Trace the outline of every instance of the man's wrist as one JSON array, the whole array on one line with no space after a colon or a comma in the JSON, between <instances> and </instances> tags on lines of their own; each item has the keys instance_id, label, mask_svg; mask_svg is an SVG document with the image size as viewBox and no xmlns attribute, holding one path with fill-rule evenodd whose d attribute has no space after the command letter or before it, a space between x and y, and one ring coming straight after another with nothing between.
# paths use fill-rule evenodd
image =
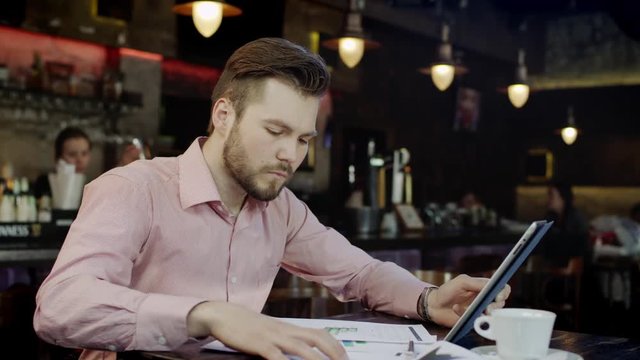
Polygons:
<instances>
[{"instance_id":1,"label":"man's wrist","mask_svg":"<svg viewBox=\"0 0 640 360\"><path fill-rule=\"evenodd\" d=\"M433 322L431 315L429 312L428 301L429 296L431 292L439 288L436 286L425 287L419 299L418 313L421 318L426 321Z\"/></svg>"}]
</instances>

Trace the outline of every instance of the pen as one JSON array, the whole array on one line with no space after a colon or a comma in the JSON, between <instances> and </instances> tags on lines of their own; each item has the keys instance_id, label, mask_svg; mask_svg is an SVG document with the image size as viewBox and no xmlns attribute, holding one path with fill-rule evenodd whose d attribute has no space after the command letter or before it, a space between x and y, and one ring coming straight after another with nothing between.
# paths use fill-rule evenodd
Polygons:
<instances>
[{"instance_id":1,"label":"pen","mask_svg":"<svg viewBox=\"0 0 640 360\"><path fill-rule=\"evenodd\" d=\"M410 340L408 344L408 347L404 354L404 359L408 360L412 360L415 359L416 355L415 350L415 346L413 340Z\"/></svg>"}]
</instances>

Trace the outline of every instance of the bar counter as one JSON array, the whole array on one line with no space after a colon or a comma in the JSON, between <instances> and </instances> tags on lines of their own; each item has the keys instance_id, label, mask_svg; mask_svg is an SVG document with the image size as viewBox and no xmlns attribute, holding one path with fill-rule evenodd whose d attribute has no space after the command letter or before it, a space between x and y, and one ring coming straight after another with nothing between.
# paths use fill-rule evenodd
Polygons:
<instances>
[{"instance_id":1,"label":"bar counter","mask_svg":"<svg viewBox=\"0 0 640 360\"><path fill-rule=\"evenodd\" d=\"M343 234L354 245L366 251L415 249L420 250L423 254L427 254L431 251L457 247L476 246L489 246L514 244L521 234L497 230L486 230L482 231L462 232L429 232L386 234ZM0 266L44 265L53 264L65 238L69 227L56 227L55 231L48 231L39 236L11 237L0 237Z\"/></svg>"}]
</instances>

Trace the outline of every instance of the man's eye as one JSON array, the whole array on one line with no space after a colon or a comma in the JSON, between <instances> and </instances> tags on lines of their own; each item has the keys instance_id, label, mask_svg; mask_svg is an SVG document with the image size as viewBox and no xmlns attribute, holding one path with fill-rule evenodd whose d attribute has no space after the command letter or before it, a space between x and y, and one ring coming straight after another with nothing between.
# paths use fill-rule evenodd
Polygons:
<instances>
[{"instance_id":1,"label":"man's eye","mask_svg":"<svg viewBox=\"0 0 640 360\"><path fill-rule=\"evenodd\" d=\"M282 131L274 130L275 129L266 128L267 132L273 135L281 135L282 133Z\"/></svg>"},{"instance_id":2,"label":"man's eye","mask_svg":"<svg viewBox=\"0 0 640 360\"><path fill-rule=\"evenodd\" d=\"M303 145L308 145L309 141L308 139L301 138L297 140L299 141L299 143Z\"/></svg>"}]
</instances>

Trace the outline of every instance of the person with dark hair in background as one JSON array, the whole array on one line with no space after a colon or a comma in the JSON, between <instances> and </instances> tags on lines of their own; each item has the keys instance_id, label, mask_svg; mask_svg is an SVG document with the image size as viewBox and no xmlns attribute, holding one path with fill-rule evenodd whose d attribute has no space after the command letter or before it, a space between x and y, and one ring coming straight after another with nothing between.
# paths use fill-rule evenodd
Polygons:
<instances>
[{"instance_id":1,"label":"person with dark hair in background","mask_svg":"<svg viewBox=\"0 0 640 360\"><path fill-rule=\"evenodd\" d=\"M61 159L65 161L66 163L74 165L76 173L84 173L88 167L91 157L92 144L88 135L82 130L76 127L67 127L60 132L56 138L54 147L55 151L55 158L56 162Z\"/></svg>"},{"instance_id":2,"label":"person with dark hair in background","mask_svg":"<svg viewBox=\"0 0 640 360\"><path fill-rule=\"evenodd\" d=\"M586 257L589 252L589 225L581 211L574 206L574 195L571 185L563 182L554 182L548 186L547 219L555 222L547 239L540 244L538 254L543 254L550 263L557 265L563 265L567 263L570 257L579 256Z\"/></svg>"},{"instance_id":3,"label":"person with dark hair in background","mask_svg":"<svg viewBox=\"0 0 640 360\"><path fill-rule=\"evenodd\" d=\"M326 286L341 301L360 301L368 308L410 318L430 320L451 327L489 280L461 275L437 288L421 281L397 265L373 259L334 230L321 224L308 207L284 186L305 158L310 140L316 135L316 118L321 97L328 90L330 74L323 59L302 47L280 38L262 38L246 44L231 55L213 91L209 136L196 139L182 156L135 161L130 165L113 169L86 186L82 204L51 273L39 289L33 325L41 338L62 346L87 348L81 358L116 359L115 351L134 350L168 351L210 335L237 350L271 359L285 359L285 353L315 360L324 358L321 353L334 360L347 357L343 346L325 330L301 328L260 314L279 268ZM503 306L510 289L505 287L488 310Z\"/></svg>"},{"instance_id":4,"label":"person with dark hair in background","mask_svg":"<svg viewBox=\"0 0 640 360\"><path fill-rule=\"evenodd\" d=\"M58 133L54 143L54 157L55 163L62 160L68 164L75 165L75 173L84 173L89 165L91 157L92 142L87 134L82 129L75 127L66 127ZM34 185L34 196L38 199L45 195L51 196L51 190L47 174L43 174L38 177Z\"/></svg>"}]
</instances>

